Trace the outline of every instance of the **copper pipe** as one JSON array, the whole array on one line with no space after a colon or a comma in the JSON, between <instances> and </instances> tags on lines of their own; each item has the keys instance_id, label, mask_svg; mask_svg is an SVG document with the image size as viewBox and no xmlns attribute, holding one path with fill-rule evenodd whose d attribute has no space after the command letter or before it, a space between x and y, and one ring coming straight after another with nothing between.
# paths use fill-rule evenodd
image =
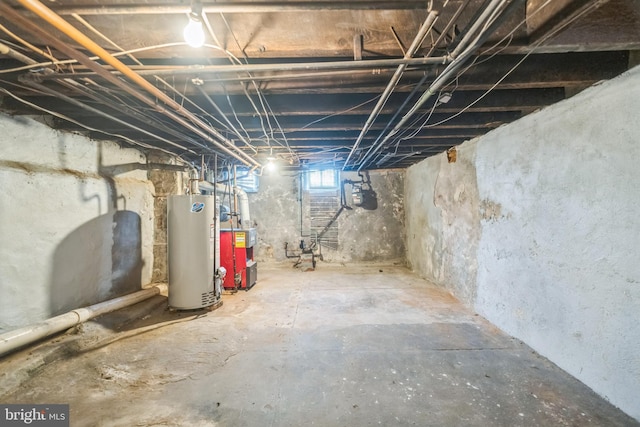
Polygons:
<instances>
[{"instance_id":1,"label":"copper pipe","mask_svg":"<svg viewBox=\"0 0 640 427\"><path fill-rule=\"evenodd\" d=\"M93 53L152 95L181 115L213 135L229 147L226 147L217 142L206 133L184 120L176 120L176 116L172 118L199 135L213 143L225 152L248 166L256 165L261 166L258 162L242 151L203 121L194 115L135 72L85 35L37 0L18 0L22 5ZM158 105L154 101L139 93L134 89L127 85L126 91L140 100L157 109ZM111 77L107 80L115 83L118 79L113 77L110 72L105 73ZM90 60L101 69L106 71L103 67ZM166 109L160 111L166 114ZM96 71L95 67L89 67ZM89 66L82 61L84 65Z\"/></svg>"}]
</instances>

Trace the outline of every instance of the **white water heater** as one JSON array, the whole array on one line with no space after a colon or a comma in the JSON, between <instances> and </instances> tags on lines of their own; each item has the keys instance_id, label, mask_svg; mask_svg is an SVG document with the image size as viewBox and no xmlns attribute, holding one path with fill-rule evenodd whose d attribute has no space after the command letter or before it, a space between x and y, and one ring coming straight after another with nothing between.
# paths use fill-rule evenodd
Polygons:
<instances>
[{"instance_id":1,"label":"white water heater","mask_svg":"<svg viewBox=\"0 0 640 427\"><path fill-rule=\"evenodd\" d=\"M217 209L218 204L213 195L178 195L168 197L167 213L168 239L168 302L170 307L177 309L196 309L211 306L219 301L221 293L221 279L215 276L219 273L220 259L219 249L220 243Z\"/></svg>"}]
</instances>

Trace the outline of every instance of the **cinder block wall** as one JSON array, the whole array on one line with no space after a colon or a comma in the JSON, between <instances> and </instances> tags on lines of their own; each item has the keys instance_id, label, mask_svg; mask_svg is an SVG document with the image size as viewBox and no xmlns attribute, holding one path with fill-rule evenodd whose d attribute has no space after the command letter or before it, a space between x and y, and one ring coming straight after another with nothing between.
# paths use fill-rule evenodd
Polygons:
<instances>
[{"instance_id":1,"label":"cinder block wall","mask_svg":"<svg viewBox=\"0 0 640 427\"><path fill-rule=\"evenodd\" d=\"M500 328L522 340L635 418L640 420L640 289L640 168L637 163L640 158L640 70L639 66L622 76L595 86L569 99L530 115L459 147L457 163L448 163L444 155L433 157L411 167L407 173L405 200L407 216L407 251L409 263L415 271L443 286Z\"/></svg>"},{"instance_id":2,"label":"cinder block wall","mask_svg":"<svg viewBox=\"0 0 640 427\"><path fill-rule=\"evenodd\" d=\"M154 187L147 179L147 172L118 166L146 162L145 156L138 150L120 147L113 142L97 142L76 134L58 132L31 118L0 115L0 303L0 332L29 324L69 310L135 291L150 282L153 263Z\"/></svg>"}]
</instances>

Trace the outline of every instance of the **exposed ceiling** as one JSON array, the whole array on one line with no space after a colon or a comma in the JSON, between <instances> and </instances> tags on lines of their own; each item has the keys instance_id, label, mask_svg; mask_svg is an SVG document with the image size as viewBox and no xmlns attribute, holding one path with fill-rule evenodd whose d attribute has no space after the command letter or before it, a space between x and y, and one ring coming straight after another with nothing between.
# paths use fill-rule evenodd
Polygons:
<instances>
[{"instance_id":1,"label":"exposed ceiling","mask_svg":"<svg viewBox=\"0 0 640 427\"><path fill-rule=\"evenodd\" d=\"M346 170L405 167L574 94L598 81L615 77L637 63L640 46L640 0L569 0L307 1L247 1L203 2L201 16L206 32L205 46L196 49L184 44L182 32L194 2L159 0L7 0L0 3L0 110L10 114L36 116L54 128L82 132L96 139L113 139L171 152L195 163L215 153L238 164L259 167L270 155L293 167L330 164Z\"/></svg>"}]
</instances>

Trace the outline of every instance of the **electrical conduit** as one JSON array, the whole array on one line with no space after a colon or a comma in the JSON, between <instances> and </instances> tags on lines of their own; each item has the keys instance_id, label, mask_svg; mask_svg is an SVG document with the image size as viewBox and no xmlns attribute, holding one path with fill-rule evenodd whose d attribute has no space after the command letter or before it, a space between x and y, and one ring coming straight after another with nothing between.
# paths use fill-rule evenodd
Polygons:
<instances>
[{"instance_id":1,"label":"electrical conduit","mask_svg":"<svg viewBox=\"0 0 640 427\"><path fill-rule=\"evenodd\" d=\"M347 158L343 167L343 171L347 167L351 158L358 148L365 135L373 124L379 113L383 108L407 67L407 64L399 64L395 72L369 116ZM430 10L428 15L409 48L406 52L403 59L407 60L411 58L419 48L428 33L434 24L438 16L438 12Z\"/></svg>"},{"instance_id":2,"label":"electrical conduit","mask_svg":"<svg viewBox=\"0 0 640 427\"><path fill-rule=\"evenodd\" d=\"M442 73L430 86L394 127L375 147L370 153L369 157L375 155L385 143L391 139L424 104L427 100L445 86L448 81L454 74L477 50L492 33L509 15L515 8L525 0L493 0L463 39L460 44L454 51L451 56L456 58L450 62ZM366 158L365 161L361 162L357 170L359 171L366 166ZM471 45L468 45L469 40L475 35L475 39ZM491 23L486 21L493 15L494 17ZM473 34L480 29L479 34Z\"/></svg>"}]
</instances>

